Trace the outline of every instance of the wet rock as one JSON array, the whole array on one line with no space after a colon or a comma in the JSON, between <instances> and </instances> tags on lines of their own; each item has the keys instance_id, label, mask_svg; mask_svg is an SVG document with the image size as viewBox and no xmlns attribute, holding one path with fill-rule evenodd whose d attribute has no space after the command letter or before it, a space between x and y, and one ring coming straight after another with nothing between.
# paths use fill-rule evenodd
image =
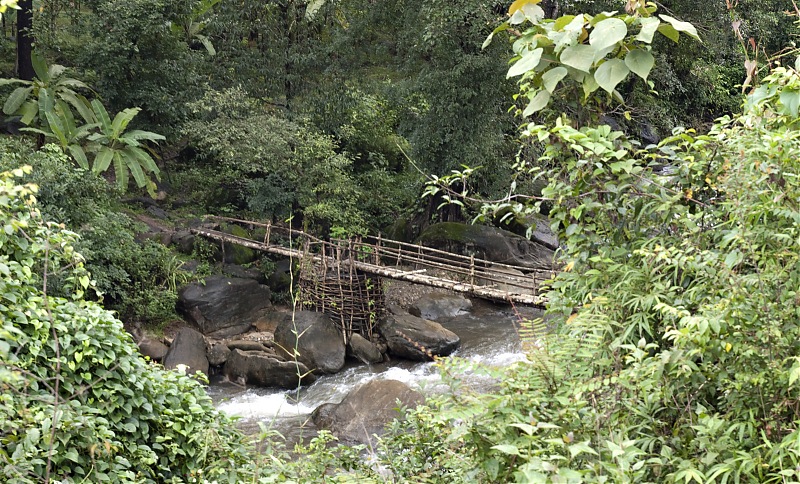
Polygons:
<instances>
[{"instance_id":1,"label":"wet rock","mask_svg":"<svg viewBox=\"0 0 800 484\"><path fill-rule=\"evenodd\" d=\"M216 338L225 338L244 333L266 316L272 309L269 288L251 279L230 278L223 276L213 276L205 279L205 284L193 283L179 290L178 310L185 314L191 323L205 335Z\"/></svg>"},{"instance_id":2,"label":"wet rock","mask_svg":"<svg viewBox=\"0 0 800 484\"><path fill-rule=\"evenodd\" d=\"M356 333L351 335L351 337L348 346L348 353L355 358L366 364L378 363L383 360L383 355L378 347L367 339Z\"/></svg>"},{"instance_id":3,"label":"wet rock","mask_svg":"<svg viewBox=\"0 0 800 484\"><path fill-rule=\"evenodd\" d=\"M273 291L278 292L287 290L290 288L292 281L292 261L289 259L284 259L276 262L274 272L268 277L268 284Z\"/></svg>"},{"instance_id":4,"label":"wet rock","mask_svg":"<svg viewBox=\"0 0 800 484\"><path fill-rule=\"evenodd\" d=\"M257 351L243 351L239 349L233 349L230 354L224 368L225 375L232 381L243 382L248 385L254 385L264 387L296 388L300 384L304 385L312 383L316 378L313 374L309 372L307 367L299 362L279 360L275 355Z\"/></svg>"},{"instance_id":5,"label":"wet rock","mask_svg":"<svg viewBox=\"0 0 800 484\"><path fill-rule=\"evenodd\" d=\"M460 344L460 337L436 322L427 320L405 313L401 309L390 306L387 314L379 324L379 331L386 341L389 349L390 354L411 360L422 361L430 361L436 356L447 356L457 349Z\"/></svg>"},{"instance_id":6,"label":"wet rock","mask_svg":"<svg viewBox=\"0 0 800 484\"><path fill-rule=\"evenodd\" d=\"M461 295L438 292L433 292L422 296L413 303L408 311L413 315L425 319L435 321L439 319L452 317L463 314L468 313L472 307L472 302L468 299Z\"/></svg>"},{"instance_id":7,"label":"wet rock","mask_svg":"<svg viewBox=\"0 0 800 484\"><path fill-rule=\"evenodd\" d=\"M341 333L327 315L310 311L297 311L294 317L294 322L290 317L278 324L274 334L274 342L279 355L287 359L292 359L295 348L299 354L298 360L314 371L324 373L336 373L344 366L346 350ZM299 339L295 335L300 335Z\"/></svg>"},{"instance_id":8,"label":"wet rock","mask_svg":"<svg viewBox=\"0 0 800 484\"><path fill-rule=\"evenodd\" d=\"M174 339L164 359L164 367L168 369L173 369L178 367L178 365L186 365L186 374L192 374L198 371L208 374L209 364L206 355L206 344L203 335L197 331L188 327L184 327L179 330Z\"/></svg>"},{"instance_id":9,"label":"wet rock","mask_svg":"<svg viewBox=\"0 0 800 484\"><path fill-rule=\"evenodd\" d=\"M181 230L174 233L171 238L171 242L180 253L188 255L192 254L194 250L195 235L187 230Z\"/></svg>"},{"instance_id":10,"label":"wet rock","mask_svg":"<svg viewBox=\"0 0 800 484\"><path fill-rule=\"evenodd\" d=\"M226 344L222 343L211 344L207 351L207 357L208 361L211 366L219 366L225 364L231 352L231 350Z\"/></svg>"},{"instance_id":11,"label":"wet rock","mask_svg":"<svg viewBox=\"0 0 800 484\"><path fill-rule=\"evenodd\" d=\"M160 362L165 358L170 348L160 341L159 341L148 336L146 336L138 342L139 349L142 355L148 357L154 361Z\"/></svg>"},{"instance_id":12,"label":"wet rock","mask_svg":"<svg viewBox=\"0 0 800 484\"><path fill-rule=\"evenodd\" d=\"M424 398L418 391L412 389L404 383L394 380L372 380L351 391L339 405L326 404L317 409L312 415L312 419L318 428L329 430L342 441L349 442L370 443L374 442L374 435L381 435L386 425L393 420L402 416L398 411L398 399L401 407L413 407L423 402Z\"/></svg>"},{"instance_id":13,"label":"wet rock","mask_svg":"<svg viewBox=\"0 0 800 484\"><path fill-rule=\"evenodd\" d=\"M253 249L236 244L225 242L223 244L222 259L224 263L240 265L251 263L258 259L259 253ZM238 225L230 224L221 224L219 228L222 231L235 236L249 239L250 235L245 229Z\"/></svg>"}]
</instances>

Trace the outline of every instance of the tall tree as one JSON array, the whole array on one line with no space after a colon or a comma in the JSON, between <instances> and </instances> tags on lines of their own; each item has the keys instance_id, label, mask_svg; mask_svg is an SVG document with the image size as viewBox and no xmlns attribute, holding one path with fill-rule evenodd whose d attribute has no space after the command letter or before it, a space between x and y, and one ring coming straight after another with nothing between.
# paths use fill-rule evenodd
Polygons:
<instances>
[{"instance_id":1,"label":"tall tree","mask_svg":"<svg viewBox=\"0 0 800 484\"><path fill-rule=\"evenodd\" d=\"M32 80L35 76L32 60L33 39L33 23L32 0L20 0L19 5L20 9L17 13L17 54L16 61L17 77L24 80Z\"/></svg>"}]
</instances>

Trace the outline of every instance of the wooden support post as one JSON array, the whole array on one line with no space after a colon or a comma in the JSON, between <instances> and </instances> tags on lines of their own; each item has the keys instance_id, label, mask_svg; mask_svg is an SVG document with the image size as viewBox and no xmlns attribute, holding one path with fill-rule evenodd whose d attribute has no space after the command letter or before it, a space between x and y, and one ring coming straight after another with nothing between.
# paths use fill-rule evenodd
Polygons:
<instances>
[{"instance_id":1,"label":"wooden support post","mask_svg":"<svg viewBox=\"0 0 800 484\"><path fill-rule=\"evenodd\" d=\"M475 280L474 276L475 272L474 258L474 254L471 254L470 257L470 276L469 274L470 280L470 284L473 288L475 285Z\"/></svg>"}]
</instances>

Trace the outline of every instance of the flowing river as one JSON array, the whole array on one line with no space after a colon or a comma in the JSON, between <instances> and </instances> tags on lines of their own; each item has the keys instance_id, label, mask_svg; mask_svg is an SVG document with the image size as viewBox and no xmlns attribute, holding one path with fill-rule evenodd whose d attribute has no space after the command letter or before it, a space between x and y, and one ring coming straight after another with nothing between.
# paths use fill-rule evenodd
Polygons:
<instances>
[{"instance_id":1,"label":"flowing river","mask_svg":"<svg viewBox=\"0 0 800 484\"><path fill-rule=\"evenodd\" d=\"M219 408L228 414L240 417L240 427L247 432L258 432L261 424L267 428L279 432L289 442L315 435L316 430L310 416L314 409L324 403L339 403L349 391L361 384L374 379L388 379L399 380L428 395L447 390L435 365L431 362L414 362L398 359L378 364L367 365L350 362L338 374L322 376L313 384L298 390L285 390L261 388L245 388L229 383L213 382L207 391ZM461 343L459 350L453 355L475 363L496 367L504 367L525 359L518 333L519 317L511 307L494 305L476 300L473 309L468 313L438 321L443 326L459 335ZM465 376L465 383L475 389L487 388L495 382L477 375ZM541 317L541 312L530 308L521 308L522 316L529 319Z\"/></svg>"}]
</instances>

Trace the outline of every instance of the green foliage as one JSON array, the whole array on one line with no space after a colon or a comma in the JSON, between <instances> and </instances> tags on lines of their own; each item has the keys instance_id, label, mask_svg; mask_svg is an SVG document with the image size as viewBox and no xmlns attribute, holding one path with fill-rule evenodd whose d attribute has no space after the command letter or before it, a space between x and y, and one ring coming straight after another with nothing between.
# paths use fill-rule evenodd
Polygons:
<instances>
[{"instance_id":1,"label":"green foliage","mask_svg":"<svg viewBox=\"0 0 800 484\"><path fill-rule=\"evenodd\" d=\"M8 172L0 175L0 264L0 417L0 473L8 483L31 483L49 479L70 480L159 482L184 482L199 476L237 481L237 467L244 467L248 459L241 435L232 429L230 421L216 412L203 388L189 377L160 369L145 362L119 321L96 304L81 300L85 290L91 287L89 273L84 269L82 257L73 249L75 234L45 223L35 209L34 186L17 186ZM64 281L65 299L48 295L48 280L58 274Z\"/></svg>"},{"instance_id":2,"label":"green foliage","mask_svg":"<svg viewBox=\"0 0 800 484\"><path fill-rule=\"evenodd\" d=\"M92 171L98 174L105 172L113 162L116 181L119 188L123 190L127 188L130 173L140 188L147 186L149 191L154 191L154 184L147 174L151 174L158 179L160 171L156 165L151 155L146 151L142 141L156 141L165 140L164 136L147 131L139 130L127 130L128 125L139 112L140 108L128 108L116 114L112 121L104 107L98 100L93 100L91 104L97 123L98 132L90 134L87 139L91 143L87 146L95 155L92 165Z\"/></svg>"},{"instance_id":3,"label":"green foliage","mask_svg":"<svg viewBox=\"0 0 800 484\"><path fill-rule=\"evenodd\" d=\"M488 45L496 33L515 28L520 25L530 23L529 27L514 37L513 49L516 55L507 74L508 78L521 76L521 95L529 101L522 113L526 117L535 114L548 106L553 95L582 100L583 105L601 88L610 96L622 100L622 95L617 89L632 73L646 81L656 61L650 50L656 32L677 43L682 32L699 40L695 27L665 14L655 16L656 6L635 1L632 14L605 13L594 16L586 14L566 15L554 20L545 18L545 14L538 1L514 2L509 12L512 17L493 32L483 45Z\"/></svg>"},{"instance_id":4,"label":"green foliage","mask_svg":"<svg viewBox=\"0 0 800 484\"><path fill-rule=\"evenodd\" d=\"M251 210L266 216L284 219L291 215L302 216L304 222L310 229L337 226L345 227L348 232L356 233L365 231L364 215L357 204L362 194L349 173L353 161L344 154L338 153L333 139L316 132L313 128L294 123L275 113L268 112L237 89L218 93L209 93L202 103L195 104L197 119L186 124L183 132L198 155L198 160L211 169L213 173L206 173L204 182L216 191L220 201L244 205Z\"/></svg>"}]
</instances>

